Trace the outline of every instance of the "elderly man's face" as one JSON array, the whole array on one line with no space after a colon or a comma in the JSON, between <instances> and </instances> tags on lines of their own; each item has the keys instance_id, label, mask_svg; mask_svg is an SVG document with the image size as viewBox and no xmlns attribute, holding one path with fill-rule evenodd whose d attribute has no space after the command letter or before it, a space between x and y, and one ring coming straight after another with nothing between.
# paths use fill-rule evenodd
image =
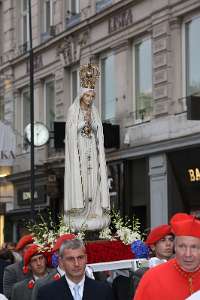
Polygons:
<instances>
[{"instance_id":1,"label":"elderly man's face","mask_svg":"<svg viewBox=\"0 0 200 300\"><path fill-rule=\"evenodd\" d=\"M200 239L195 237L189 236L177 236L175 240L175 246L176 258L179 264L182 269L188 272L192 272L196 270L200 267Z\"/></svg>"}]
</instances>

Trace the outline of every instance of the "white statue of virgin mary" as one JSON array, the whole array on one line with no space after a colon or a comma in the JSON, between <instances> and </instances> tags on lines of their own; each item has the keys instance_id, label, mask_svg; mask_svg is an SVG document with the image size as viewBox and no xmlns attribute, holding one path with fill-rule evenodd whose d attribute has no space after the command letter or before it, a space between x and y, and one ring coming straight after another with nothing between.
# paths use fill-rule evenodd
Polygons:
<instances>
[{"instance_id":1,"label":"white statue of virgin mary","mask_svg":"<svg viewBox=\"0 0 200 300\"><path fill-rule=\"evenodd\" d=\"M88 83L83 80L81 84L86 83L88 87L81 88L80 93L68 110L66 124L65 151L65 189L64 210L66 222L69 222L74 229L79 230L82 226L86 226L88 230L99 230L107 226L110 220L108 213L110 206L106 164L105 158L103 130L101 120L97 110L94 105L95 91Z\"/></svg>"}]
</instances>

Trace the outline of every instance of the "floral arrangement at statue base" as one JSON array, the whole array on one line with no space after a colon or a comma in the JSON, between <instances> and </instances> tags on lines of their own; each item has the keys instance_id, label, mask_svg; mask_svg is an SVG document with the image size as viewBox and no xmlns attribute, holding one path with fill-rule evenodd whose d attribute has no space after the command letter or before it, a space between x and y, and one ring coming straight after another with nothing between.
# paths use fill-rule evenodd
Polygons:
<instances>
[{"instance_id":1,"label":"floral arrangement at statue base","mask_svg":"<svg viewBox=\"0 0 200 300\"><path fill-rule=\"evenodd\" d=\"M117 261L121 260L132 259L134 258L134 254L131 250L131 246L129 245L125 245L122 241L118 240L100 240L96 241L88 242L86 244L86 250L88 263L95 263L106 262Z\"/></svg>"},{"instance_id":2,"label":"floral arrangement at statue base","mask_svg":"<svg viewBox=\"0 0 200 300\"><path fill-rule=\"evenodd\" d=\"M99 240L95 241L85 241L86 245L86 250L88 259L88 263L92 263L109 262L130 259L146 255L146 251L144 243L141 241L140 224L137 218L133 216L132 221L127 218L123 219L118 212L112 212L110 214L112 222L110 227L104 228L99 234ZM58 257L51 252L54 245L57 239L64 234L69 233L74 233L76 237L84 240L87 228L84 224L79 232L73 232L72 228L69 223L66 224L63 217L60 217L58 224L55 224L52 219L50 210L46 221L40 214L39 218L39 222L34 224L31 223L26 226L34 237L34 243L44 248L49 254L51 264L56 266L58 262Z\"/></svg>"},{"instance_id":3,"label":"floral arrangement at statue base","mask_svg":"<svg viewBox=\"0 0 200 300\"><path fill-rule=\"evenodd\" d=\"M112 211L110 215L111 215L112 225L111 223L112 231L110 227L103 228L99 235L100 240L93 242L86 242L86 250L88 258L88 263L92 263L107 262L123 260L129 259L133 259L135 256L133 250L132 252L131 244L136 241L141 239L140 229L140 224L138 219L134 215L131 221L126 216L125 220L121 217L119 213ZM112 232L114 230L115 234L113 236Z\"/></svg>"}]
</instances>

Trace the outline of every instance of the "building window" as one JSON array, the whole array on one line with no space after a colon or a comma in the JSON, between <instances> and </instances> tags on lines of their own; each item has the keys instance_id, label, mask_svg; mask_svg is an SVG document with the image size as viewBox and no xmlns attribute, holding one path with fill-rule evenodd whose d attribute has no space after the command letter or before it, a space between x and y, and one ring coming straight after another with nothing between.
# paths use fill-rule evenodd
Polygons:
<instances>
[{"instance_id":1,"label":"building window","mask_svg":"<svg viewBox=\"0 0 200 300\"><path fill-rule=\"evenodd\" d=\"M69 8L71 15L79 14L80 12L80 0L71 0L70 3L70 10Z\"/></svg>"},{"instance_id":2,"label":"building window","mask_svg":"<svg viewBox=\"0 0 200 300\"><path fill-rule=\"evenodd\" d=\"M2 60L3 46L2 48L3 44L3 8L2 10L3 6L1 1L0 4L0 65L2 64Z\"/></svg>"},{"instance_id":3,"label":"building window","mask_svg":"<svg viewBox=\"0 0 200 300\"><path fill-rule=\"evenodd\" d=\"M135 88L135 105L136 119L143 119L150 116L152 109L153 100L152 93L152 46L151 39L146 39L134 45L135 59L134 63L135 67L134 74L135 72L135 80L134 84Z\"/></svg>"},{"instance_id":4,"label":"building window","mask_svg":"<svg viewBox=\"0 0 200 300\"><path fill-rule=\"evenodd\" d=\"M67 29L68 27L72 27L76 25L76 24L80 22L80 0L66 0L66 19L65 21Z\"/></svg>"},{"instance_id":5,"label":"building window","mask_svg":"<svg viewBox=\"0 0 200 300\"><path fill-rule=\"evenodd\" d=\"M3 120L4 118L4 98L1 94L0 96L0 120Z\"/></svg>"},{"instance_id":6,"label":"building window","mask_svg":"<svg viewBox=\"0 0 200 300\"><path fill-rule=\"evenodd\" d=\"M200 42L199 36L200 26L200 17L199 17L192 20L185 25L186 27L186 32L185 30L186 38L186 90L186 94L189 95L196 94L200 94L200 68L199 70L200 62L200 58L199 54Z\"/></svg>"},{"instance_id":7,"label":"building window","mask_svg":"<svg viewBox=\"0 0 200 300\"><path fill-rule=\"evenodd\" d=\"M23 91L21 95L22 105L22 133L24 133L24 130L26 126L30 123L30 95L28 90L24 91Z\"/></svg>"},{"instance_id":8,"label":"building window","mask_svg":"<svg viewBox=\"0 0 200 300\"><path fill-rule=\"evenodd\" d=\"M115 117L116 109L115 88L115 78L114 73L115 75L114 66L114 55L109 55L101 60L101 72L102 76L101 89L101 93L102 113L102 117L103 121L112 119Z\"/></svg>"},{"instance_id":9,"label":"building window","mask_svg":"<svg viewBox=\"0 0 200 300\"><path fill-rule=\"evenodd\" d=\"M26 51L27 51L28 43L30 39L29 36L29 13L28 0L21 0L21 24L22 40L23 52Z\"/></svg>"},{"instance_id":10,"label":"building window","mask_svg":"<svg viewBox=\"0 0 200 300\"><path fill-rule=\"evenodd\" d=\"M55 36L56 32L56 28L54 25L54 4L55 0L43 0L41 3L41 9L42 13L41 17L42 31L41 35L42 41L44 41L48 39L52 36Z\"/></svg>"},{"instance_id":11,"label":"building window","mask_svg":"<svg viewBox=\"0 0 200 300\"><path fill-rule=\"evenodd\" d=\"M50 79L52 80L46 80L44 86L45 105L45 123L49 130L53 130L53 123L55 120L55 85L54 80Z\"/></svg>"},{"instance_id":12,"label":"building window","mask_svg":"<svg viewBox=\"0 0 200 300\"><path fill-rule=\"evenodd\" d=\"M71 97L72 103L78 95L79 91L79 70L76 66L76 68L73 68L71 71Z\"/></svg>"},{"instance_id":13,"label":"building window","mask_svg":"<svg viewBox=\"0 0 200 300\"><path fill-rule=\"evenodd\" d=\"M49 32L50 30L50 26L54 25L53 24L53 0L45 0L44 3L44 32Z\"/></svg>"}]
</instances>

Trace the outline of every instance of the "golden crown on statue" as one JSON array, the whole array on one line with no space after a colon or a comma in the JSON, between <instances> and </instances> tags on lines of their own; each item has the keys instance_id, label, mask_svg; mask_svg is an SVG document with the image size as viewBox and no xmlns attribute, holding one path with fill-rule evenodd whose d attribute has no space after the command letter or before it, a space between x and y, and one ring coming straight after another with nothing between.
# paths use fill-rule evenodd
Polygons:
<instances>
[{"instance_id":1,"label":"golden crown on statue","mask_svg":"<svg viewBox=\"0 0 200 300\"><path fill-rule=\"evenodd\" d=\"M96 64L87 63L89 64L80 66L80 72L79 70L80 80L80 84L82 88L88 88L93 89L95 88L95 84L100 75L99 68Z\"/></svg>"}]
</instances>

